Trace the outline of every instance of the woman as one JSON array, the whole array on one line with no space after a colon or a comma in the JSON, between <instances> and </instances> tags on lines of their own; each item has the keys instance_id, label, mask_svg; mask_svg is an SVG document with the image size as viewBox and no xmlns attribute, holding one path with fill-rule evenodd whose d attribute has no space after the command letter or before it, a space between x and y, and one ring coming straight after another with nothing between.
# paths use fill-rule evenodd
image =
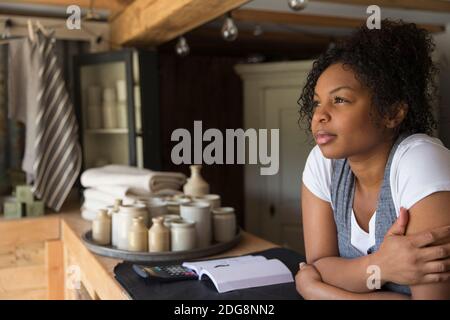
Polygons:
<instances>
[{"instance_id":1,"label":"woman","mask_svg":"<svg viewBox=\"0 0 450 320\"><path fill-rule=\"evenodd\" d=\"M299 101L301 117L307 120L317 144L310 153L303 173L302 198L302 214L307 264L302 264L296 278L297 291L306 299L450 299L450 291L450 151L437 139L430 136L434 123L432 114L433 80L436 70L431 59L433 44L428 33L412 24L383 20L380 29L369 30L364 26L346 40L329 50L315 61Z\"/></svg>"}]
</instances>

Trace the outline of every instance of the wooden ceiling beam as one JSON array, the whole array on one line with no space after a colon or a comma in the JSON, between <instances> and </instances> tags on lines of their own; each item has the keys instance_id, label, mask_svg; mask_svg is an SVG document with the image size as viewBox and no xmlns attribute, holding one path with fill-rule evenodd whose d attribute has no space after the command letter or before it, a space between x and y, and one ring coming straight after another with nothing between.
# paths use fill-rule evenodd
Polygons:
<instances>
[{"instance_id":1,"label":"wooden ceiling beam","mask_svg":"<svg viewBox=\"0 0 450 320\"><path fill-rule=\"evenodd\" d=\"M232 16L236 21L240 21L260 23L267 23L291 25L309 26L339 28L357 28L366 23L366 20L362 19L337 17L329 16L312 15L300 13L291 13L287 12L271 11L247 9L240 9L232 12ZM445 30L445 26L439 25L419 24L417 25L431 32L441 32Z\"/></svg>"},{"instance_id":2,"label":"wooden ceiling beam","mask_svg":"<svg viewBox=\"0 0 450 320\"><path fill-rule=\"evenodd\" d=\"M14 2L18 3L38 5L45 5L60 6L67 7L71 5L77 5L81 8L86 9L91 7L91 4L94 9L104 10L108 10L110 12L110 16L114 16L123 10L135 0L72 0L15 0Z\"/></svg>"},{"instance_id":3,"label":"wooden ceiling beam","mask_svg":"<svg viewBox=\"0 0 450 320\"><path fill-rule=\"evenodd\" d=\"M91 0L16 0L13 2L26 4L45 5L64 6L77 5L83 8L89 8L91 4ZM92 5L95 9L114 10L124 9L128 5L134 0L93 0Z\"/></svg>"},{"instance_id":4,"label":"wooden ceiling beam","mask_svg":"<svg viewBox=\"0 0 450 320\"><path fill-rule=\"evenodd\" d=\"M160 0L136 0L128 6L112 21L111 26L112 42L124 45L157 45L166 42L222 15L250 1L251 0L178 0L174 1Z\"/></svg>"},{"instance_id":5,"label":"wooden ceiling beam","mask_svg":"<svg viewBox=\"0 0 450 320\"><path fill-rule=\"evenodd\" d=\"M341 4L358 5L367 6L375 4L381 7L401 9L417 10L424 11L450 12L450 1L434 0L375 0L312 0L312 2L323 2L337 4Z\"/></svg>"}]
</instances>

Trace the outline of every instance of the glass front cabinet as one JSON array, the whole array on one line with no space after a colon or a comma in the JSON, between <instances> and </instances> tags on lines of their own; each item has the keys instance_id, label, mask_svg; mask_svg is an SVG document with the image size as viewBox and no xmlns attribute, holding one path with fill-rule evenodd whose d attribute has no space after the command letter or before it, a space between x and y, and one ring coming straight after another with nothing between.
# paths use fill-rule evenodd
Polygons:
<instances>
[{"instance_id":1,"label":"glass front cabinet","mask_svg":"<svg viewBox=\"0 0 450 320\"><path fill-rule=\"evenodd\" d=\"M156 170L161 170L160 134L159 119L157 54L153 51L144 51L128 49L118 51L79 55L74 57L74 98L75 108L80 128L80 136L83 153L83 169L112 164L121 164Z\"/></svg>"}]
</instances>

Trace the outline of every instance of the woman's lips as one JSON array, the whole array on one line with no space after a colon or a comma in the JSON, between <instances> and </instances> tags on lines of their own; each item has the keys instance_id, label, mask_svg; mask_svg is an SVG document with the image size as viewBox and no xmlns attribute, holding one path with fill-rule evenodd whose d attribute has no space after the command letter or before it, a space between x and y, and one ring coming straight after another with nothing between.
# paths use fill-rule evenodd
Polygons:
<instances>
[{"instance_id":1,"label":"woman's lips","mask_svg":"<svg viewBox=\"0 0 450 320\"><path fill-rule=\"evenodd\" d=\"M322 145L330 142L336 138L338 136L328 133L317 133L315 136L317 144Z\"/></svg>"}]
</instances>

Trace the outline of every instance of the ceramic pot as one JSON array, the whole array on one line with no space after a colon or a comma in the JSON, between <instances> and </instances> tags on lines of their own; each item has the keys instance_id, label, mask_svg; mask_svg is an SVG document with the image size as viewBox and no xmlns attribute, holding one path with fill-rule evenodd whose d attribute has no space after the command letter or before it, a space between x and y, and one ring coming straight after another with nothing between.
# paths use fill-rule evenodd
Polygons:
<instances>
[{"instance_id":1,"label":"ceramic pot","mask_svg":"<svg viewBox=\"0 0 450 320\"><path fill-rule=\"evenodd\" d=\"M180 220L178 221L172 221L170 226L171 234L171 251L180 251L191 250L195 248L196 244L196 239L195 222Z\"/></svg>"},{"instance_id":2,"label":"ceramic pot","mask_svg":"<svg viewBox=\"0 0 450 320\"><path fill-rule=\"evenodd\" d=\"M221 199L219 195L215 194L206 194L206 195L194 197L193 200L196 201L201 201L210 203L211 207L211 209L213 209L221 207Z\"/></svg>"},{"instance_id":3,"label":"ceramic pot","mask_svg":"<svg viewBox=\"0 0 450 320\"><path fill-rule=\"evenodd\" d=\"M192 203L182 204L180 208L180 213L182 218L187 221L191 221L195 222L196 236L196 247L201 248L208 247L212 241L212 226L211 207L209 203L205 202L190 202Z\"/></svg>"},{"instance_id":4,"label":"ceramic pot","mask_svg":"<svg viewBox=\"0 0 450 320\"><path fill-rule=\"evenodd\" d=\"M150 252L161 252L170 251L170 229L164 226L163 222L165 218L161 217L157 217L152 219L153 224L151 228L149 229L148 234L148 239L149 243L148 244Z\"/></svg>"},{"instance_id":5,"label":"ceramic pot","mask_svg":"<svg viewBox=\"0 0 450 320\"><path fill-rule=\"evenodd\" d=\"M133 219L132 226L130 227L129 236L128 250L133 251L148 251L148 230L145 224L144 225L144 220L142 216Z\"/></svg>"},{"instance_id":6,"label":"ceramic pot","mask_svg":"<svg viewBox=\"0 0 450 320\"><path fill-rule=\"evenodd\" d=\"M168 214L163 216L164 219L163 224L168 228L170 228L171 227L171 223L175 221L178 222L183 220L180 215Z\"/></svg>"},{"instance_id":7,"label":"ceramic pot","mask_svg":"<svg viewBox=\"0 0 450 320\"><path fill-rule=\"evenodd\" d=\"M120 102L126 102L126 93L127 87L126 89L126 84L125 80L117 80L116 82L117 100Z\"/></svg>"},{"instance_id":8,"label":"ceramic pot","mask_svg":"<svg viewBox=\"0 0 450 320\"><path fill-rule=\"evenodd\" d=\"M114 105L110 104L105 104L102 106L103 118L103 128L108 129L117 128L117 109Z\"/></svg>"},{"instance_id":9,"label":"ceramic pot","mask_svg":"<svg viewBox=\"0 0 450 320\"><path fill-rule=\"evenodd\" d=\"M88 91L87 104L87 105L92 106L99 106L101 105L102 97L102 88L94 85L95 86L89 86L87 90Z\"/></svg>"},{"instance_id":10,"label":"ceramic pot","mask_svg":"<svg viewBox=\"0 0 450 320\"><path fill-rule=\"evenodd\" d=\"M108 212L111 218L112 225L111 236L112 240L111 242L113 246L117 246L118 230L118 221L116 213L118 213L122 204L122 200L120 199L116 199L114 204Z\"/></svg>"},{"instance_id":11,"label":"ceramic pot","mask_svg":"<svg viewBox=\"0 0 450 320\"><path fill-rule=\"evenodd\" d=\"M117 220L118 227L117 234L117 248L123 250L128 250L129 238L129 232L134 218L139 217L143 217L144 226L148 227L148 213L146 207L143 205L135 204L137 205L124 205L120 206L118 213L115 213Z\"/></svg>"},{"instance_id":12,"label":"ceramic pot","mask_svg":"<svg viewBox=\"0 0 450 320\"><path fill-rule=\"evenodd\" d=\"M100 209L95 219L92 224L92 237L95 242L100 245L106 245L110 244L111 240L111 220L109 217L106 209Z\"/></svg>"},{"instance_id":13,"label":"ceramic pot","mask_svg":"<svg viewBox=\"0 0 450 320\"><path fill-rule=\"evenodd\" d=\"M236 232L236 218L234 209L230 207L223 207L217 208L212 210L213 216L213 228L214 240L217 242L228 242L234 239Z\"/></svg>"},{"instance_id":14,"label":"ceramic pot","mask_svg":"<svg viewBox=\"0 0 450 320\"><path fill-rule=\"evenodd\" d=\"M167 208L168 214L176 215L180 215L180 206L181 204L190 203L191 201L191 199L186 197L187 198L178 198L166 201L167 203Z\"/></svg>"},{"instance_id":15,"label":"ceramic pot","mask_svg":"<svg viewBox=\"0 0 450 320\"><path fill-rule=\"evenodd\" d=\"M150 217L150 219L153 218L160 216L166 215L168 212L167 206L167 202L163 200L155 198L147 201L147 207Z\"/></svg>"},{"instance_id":16,"label":"ceramic pot","mask_svg":"<svg viewBox=\"0 0 450 320\"><path fill-rule=\"evenodd\" d=\"M102 110L100 106L101 105L89 105L87 109L88 109L87 120L89 129L98 129L102 127Z\"/></svg>"},{"instance_id":17,"label":"ceramic pot","mask_svg":"<svg viewBox=\"0 0 450 320\"><path fill-rule=\"evenodd\" d=\"M125 102L119 102L117 105L117 127L120 128L126 128L128 127L127 118L127 106Z\"/></svg>"},{"instance_id":18,"label":"ceramic pot","mask_svg":"<svg viewBox=\"0 0 450 320\"><path fill-rule=\"evenodd\" d=\"M192 196L201 196L205 195L209 193L209 185L203 178L200 173L200 171L202 167L201 165L192 165L190 166L191 172L191 176L187 179L187 183L184 185L183 190L185 195Z\"/></svg>"}]
</instances>

